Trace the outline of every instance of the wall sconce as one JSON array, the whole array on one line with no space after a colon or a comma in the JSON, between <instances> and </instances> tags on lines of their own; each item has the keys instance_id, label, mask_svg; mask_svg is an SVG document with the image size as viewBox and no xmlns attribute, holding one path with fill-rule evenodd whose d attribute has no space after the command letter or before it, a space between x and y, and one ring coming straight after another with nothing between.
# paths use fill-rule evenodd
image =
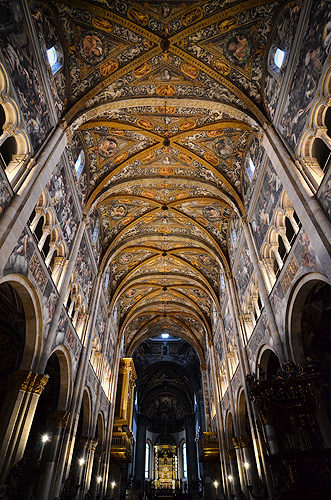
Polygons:
<instances>
[{"instance_id":1,"label":"wall sconce","mask_svg":"<svg viewBox=\"0 0 331 500\"><path fill-rule=\"evenodd\" d=\"M96 480L99 485L102 481L102 477L101 476L97 476Z\"/></svg>"},{"instance_id":2,"label":"wall sconce","mask_svg":"<svg viewBox=\"0 0 331 500\"><path fill-rule=\"evenodd\" d=\"M219 482L218 481L214 481L214 483L213 483L216 490L218 488L219 484Z\"/></svg>"},{"instance_id":3,"label":"wall sconce","mask_svg":"<svg viewBox=\"0 0 331 500\"><path fill-rule=\"evenodd\" d=\"M85 459L84 458L80 458L78 461L79 465L82 466L85 464Z\"/></svg>"},{"instance_id":4,"label":"wall sconce","mask_svg":"<svg viewBox=\"0 0 331 500\"><path fill-rule=\"evenodd\" d=\"M111 488L114 489L116 485L116 483L117 482L113 481L111 483Z\"/></svg>"},{"instance_id":5,"label":"wall sconce","mask_svg":"<svg viewBox=\"0 0 331 500\"><path fill-rule=\"evenodd\" d=\"M226 476L228 477L229 482L231 482L232 484L233 480L233 476L231 475Z\"/></svg>"},{"instance_id":6,"label":"wall sconce","mask_svg":"<svg viewBox=\"0 0 331 500\"><path fill-rule=\"evenodd\" d=\"M247 471L250 467L250 464L249 463L245 461L243 464L244 467Z\"/></svg>"},{"instance_id":7,"label":"wall sconce","mask_svg":"<svg viewBox=\"0 0 331 500\"><path fill-rule=\"evenodd\" d=\"M49 434L43 434L41 438L41 440L43 444L49 441L50 439L50 438Z\"/></svg>"}]
</instances>

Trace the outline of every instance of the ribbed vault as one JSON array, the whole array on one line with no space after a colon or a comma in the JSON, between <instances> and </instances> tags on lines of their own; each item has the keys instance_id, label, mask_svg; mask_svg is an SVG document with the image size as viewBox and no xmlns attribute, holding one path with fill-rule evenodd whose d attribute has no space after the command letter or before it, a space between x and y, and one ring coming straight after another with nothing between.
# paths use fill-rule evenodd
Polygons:
<instances>
[{"instance_id":1,"label":"ribbed vault","mask_svg":"<svg viewBox=\"0 0 331 500\"><path fill-rule=\"evenodd\" d=\"M98 213L102 234L100 266L110 273L110 309L118 308L120 334L124 335L128 353L144 340L166 328L172 335L184 338L201 354L211 333L212 315L219 310L220 274L229 271L229 225L231 218L246 215L243 200L243 166L248 148L266 121L261 102L264 55L273 21L281 3L268 0L213 2L128 2L67 0L50 3L64 51L67 80L64 96L65 120L70 126L74 139L81 144L89 169L89 185L84 211L87 215Z\"/></svg>"}]
</instances>

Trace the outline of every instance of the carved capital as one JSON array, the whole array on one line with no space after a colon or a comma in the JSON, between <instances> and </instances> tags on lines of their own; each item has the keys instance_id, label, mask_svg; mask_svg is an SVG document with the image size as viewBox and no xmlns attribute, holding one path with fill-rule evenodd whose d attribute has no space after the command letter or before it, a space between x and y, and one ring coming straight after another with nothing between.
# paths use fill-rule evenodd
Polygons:
<instances>
[{"instance_id":1,"label":"carved capital","mask_svg":"<svg viewBox=\"0 0 331 500\"><path fill-rule=\"evenodd\" d=\"M12 374L12 378L14 382L16 389L20 391L32 393L40 395L43 391L48 381L48 375L43 374L39 374L33 373L29 371L17 371Z\"/></svg>"},{"instance_id":2,"label":"carved capital","mask_svg":"<svg viewBox=\"0 0 331 500\"><path fill-rule=\"evenodd\" d=\"M96 449L98 445L98 440L91 439L89 446L89 449L94 452L95 452Z\"/></svg>"},{"instance_id":3,"label":"carved capital","mask_svg":"<svg viewBox=\"0 0 331 500\"><path fill-rule=\"evenodd\" d=\"M71 413L65 410L56 410L51 413L49 417L55 427L62 428L62 429L66 428L69 420L70 414Z\"/></svg>"},{"instance_id":4,"label":"carved capital","mask_svg":"<svg viewBox=\"0 0 331 500\"><path fill-rule=\"evenodd\" d=\"M4 124L3 127L3 131L7 133L9 136L13 136L16 135L17 129L18 128L11 124Z\"/></svg>"},{"instance_id":5,"label":"carved capital","mask_svg":"<svg viewBox=\"0 0 331 500\"><path fill-rule=\"evenodd\" d=\"M246 436L237 436L232 438L233 444L235 449L241 449L247 447L250 441L250 439L248 435L244 435Z\"/></svg>"}]
</instances>

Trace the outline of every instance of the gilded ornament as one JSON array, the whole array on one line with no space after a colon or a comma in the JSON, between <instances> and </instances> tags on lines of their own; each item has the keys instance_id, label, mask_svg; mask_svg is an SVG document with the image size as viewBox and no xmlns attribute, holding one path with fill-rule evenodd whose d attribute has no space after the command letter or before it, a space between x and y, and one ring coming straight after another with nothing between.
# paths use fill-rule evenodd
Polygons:
<instances>
[{"instance_id":1,"label":"gilded ornament","mask_svg":"<svg viewBox=\"0 0 331 500\"><path fill-rule=\"evenodd\" d=\"M190 120L183 123L179 126L180 130L184 131L192 129L196 127L196 122L192 120Z\"/></svg>"},{"instance_id":2,"label":"gilded ornament","mask_svg":"<svg viewBox=\"0 0 331 500\"><path fill-rule=\"evenodd\" d=\"M235 17L230 17L224 20L219 23L218 28L220 32L222 34L231 30L235 28L238 24L237 18Z\"/></svg>"},{"instance_id":3,"label":"gilded ornament","mask_svg":"<svg viewBox=\"0 0 331 500\"><path fill-rule=\"evenodd\" d=\"M174 106L170 106L166 105L168 106L157 106L157 108L156 108L158 112L159 113L164 115L165 113L169 115L170 114L174 114L176 112L177 108Z\"/></svg>"},{"instance_id":4,"label":"gilded ornament","mask_svg":"<svg viewBox=\"0 0 331 500\"><path fill-rule=\"evenodd\" d=\"M212 164L216 166L218 165L219 161L213 154L206 152L204 155L205 160Z\"/></svg>"},{"instance_id":5,"label":"gilded ornament","mask_svg":"<svg viewBox=\"0 0 331 500\"><path fill-rule=\"evenodd\" d=\"M175 95L176 91L176 90L175 86L167 84L157 85L156 91L159 96L171 96Z\"/></svg>"},{"instance_id":6,"label":"gilded ornament","mask_svg":"<svg viewBox=\"0 0 331 500\"><path fill-rule=\"evenodd\" d=\"M150 153L144 156L142 156L141 161L144 163L146 163L154 159L155 155L155 153L153 152Z\"/></svg>"},{"instance_id":7,"label":"gilded ornament","mask_svg":"<svg viewBox=\"0 0 331 500\"><path fill-rule=\"evenodd\" d=\"M184 62L183 64L182 62L181 68L182 72L191 78L195 79L196 78L197 78L199 74L199 70L197 67L190 64L186 62Z\"/></svg>"},{"instance_id":8,"label":"gilded ornament","mask_svg":"<svg viewBox=\"0 0 331 500\"><path fill-rule=\"evenodd\" d=\"M113 28L113 23L106 19L98 17L94 17L92 20L92 25L97 28L100 29L110 32Z\"/></svg>"},{"instance_id":9,"label":"gilded ornament","mask_svg":"<svg viewBox=\"0 0 331 500\"><path fill-rule=\"evenodd\" d=\"M182 22L184 26L188 26L199 20L203 17L203 12L201 8L197 7L188 12L182 16Z\"/></svg>"},{"instance_id":10,"label":"gilded ornament","mask_svg":"<svg viewBox=\"0 0 331 500\"><path fill-rule=\"evenodd\" d=\"M192 163L193 159L193 158L188 155L187 155L183 153L179 153L178 158L185 163L190 164Z\"/></svg>"},{"instance_id":11,"label":"gilded ornament","mask_svg":"<svg viewBox=\"0 0 331 500\"><path fill-rule=\"evenodd\" d=\"M143 77L151 71L152 67L151 63L149 62L145 62L133 71L133 76L134 74L135 78L141 78Z\"/></svg>"},{"instance_id":12,"label":"gilded ornament","mask_svg":"<svg viewBox=\"0 0 331 500\"><path fill-rule=\"evenodd\" d=\"M100 70L101 75L106 77L108 76L118 69L118 61L115 59L111 59L107 61L106 61L101 65Z\"/></svg>"},{"instance_id":13,"label":"gilded ornament","mask_svg":"<svg viewBox=\"0 0 331 500\"><path fill-rule=\"evenodd\" d=\"M132 20L143 26L147 25L149 18L148 14L145 13L135 7L130 7L130 9L128 11L128 17Z\"/></svg>"},{"instance_id":14,"label":"gilded ornament","mask_svg":"<svg viewBox=\"0 0 331 500\"><path fill-rule=\"evenodd\" d=\"M148 120L143 118L139 118L137 121L137 125L147 130L152 130L153 128L153 124Z\"/></svg>"},{"instance_id":15,"label":"gilded ornament","mask_svg":"<svg viewBox=\"0 0 331 500\"><path fill-rule=\"evenodd\" d=\"M117 165L121 163L127 159L128 158L128 154L127 152L123 152L113 158L113 161L115 165Z\"/></svg>"},{"instance_id":16,"label":"gilded ornament","mask_svg":"<svg viewBox=\"0 0 331 500\"><path fill-rule=\"evenodd\" d=\"M161 175L174 175L175 171L172 167L161 167L158 169L158 173Z\"/></svg>"},{"instance_id":17,"label":"gilded ornament","mask_svg":"<svg viewBox=\"0 0 331 500\"><path fill-rule=\"evenodd\" d=\"M213 67L216 69L225 76L229 74L231 69L230 65L225 62L221 59L219 58L215 58L212 62Z\"/></svg>"}]
</instances>

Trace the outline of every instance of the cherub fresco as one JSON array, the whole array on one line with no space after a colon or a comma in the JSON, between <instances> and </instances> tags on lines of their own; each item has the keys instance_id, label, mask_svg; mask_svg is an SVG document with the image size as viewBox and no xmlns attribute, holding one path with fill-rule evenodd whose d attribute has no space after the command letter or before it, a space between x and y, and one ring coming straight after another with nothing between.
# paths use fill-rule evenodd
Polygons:
<instances>
[{"instance_id":1,"label":"cherub fresco","mask_svg":"<svg viewBox=\"0 0 331 500\"><path fill-rule=\"evenodd\" d=\"M95 32L89 32L84 35L80 42L80 54L87 63L92 64L98 63L104 59L106 51L106 48L104 42L99 34Z\"/></svg>"},{"instance_id":2,"label":"cherub fresco","mask_svg":"<svg viewBox=\"0 0 331 500\"><path fill-rule=\"evenodd\" d=\"M252 41L250 36L246 33L235 32L228 37L225 43L225 54L231 62L244 66L252 54Z\"/></svg>"},{"instance_id":3,"label":"cherub fresco","mask_svg":"<svg viewBox=\"0 0 331 500\"><path fill-rule=\"evenodd\" d=\"M118 144L116 140L112 137L102 137L98 142L98 151L100 155L101 156L105 158L113 156L118 148Z\"/></svg>"},{"instance_id":4,"label":"cherub fresco","mask_svg":"<svg viewBox=\"0 0 331 500\"><path fill-rule=\"evenodd\" d=\"M230 156L232 154L234 145L232 140L227 137L225 137L216 142L215 146L214 144L214 149L217 155L218 155L222 158L226 158Z\"/></svg>"},{"instance_id":5,"label":"cherub fresco","mask_svg":"<svg viewBox=\"0 0 331 500\"><path fill-rule=\"evenodd\" d=\"M24 231L20 237L15 248L10 256L5 268L5 272L12 272L22 274L27 276L30 262L34 249L33 245L32 240L28 234Z\"/></svg>"}]
</instances>

